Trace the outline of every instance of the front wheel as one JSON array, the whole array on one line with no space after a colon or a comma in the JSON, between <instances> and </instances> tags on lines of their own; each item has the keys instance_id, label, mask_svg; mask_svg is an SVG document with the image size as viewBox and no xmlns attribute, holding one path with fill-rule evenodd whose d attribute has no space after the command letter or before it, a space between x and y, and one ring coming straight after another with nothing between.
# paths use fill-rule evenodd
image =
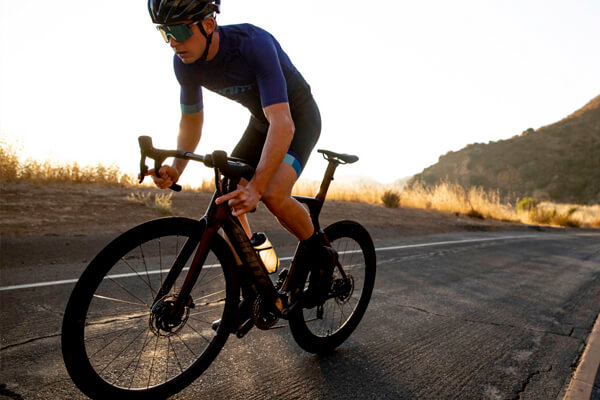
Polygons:
<instances>
[{"instance_id":1,"label":"front wheel","mask_svg":"<svg viewBox=\"0 0 600 400\"><path fill-rule=\"evenodd\" d=\"M364 227L354 221L341 221L333 224L325 229L325 234L338 254L340 260L333 273L333 281L330 296L324 303L313 308L295 310L289 321L292 335L301 348L309 352L320 353L331 351L345 341L358 325L366 310L373 290L376 272L376 256L374 247L371 237ZM309 279L305 279L307 285Z\"/></svg>"},{"instance_id":2,"label":"front wheel","mask_svg":"<svg viewBox=\"0 0 600 400\"><path fill-rule=\"evenodd\" d=\"M172 311L204 230L204 223L184 218L165 218L143 224L121 235L100 252L87 268L73 290L65 312L62 331L62 350L66 367L75 384L88 396L95 399L143 399L166 398L187 386L209 366L224 344L230 332L229 325L235 315L239 294L231 266L234 262L228 247L217 234L210 244L210 251L191 293L185 300L185 306L178 314ZM213 329L213 322L219 319L223 322Z\"/></svg>"}]
</instances>

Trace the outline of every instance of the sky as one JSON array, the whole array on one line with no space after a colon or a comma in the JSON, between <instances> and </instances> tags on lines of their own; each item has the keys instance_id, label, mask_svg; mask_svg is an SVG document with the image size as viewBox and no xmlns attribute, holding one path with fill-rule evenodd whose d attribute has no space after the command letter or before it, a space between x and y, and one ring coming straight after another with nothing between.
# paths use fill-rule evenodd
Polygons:
<instances>
[{"instance_id":1,"label":"sky","mask_svg":"<svg viewBox=\"0 0 600 400\"><path fill-rule=\"evenodd\" d=\"M220 25L250 22L273 33L312 88L322 114L323 126L318 148L359 155L360 162L338 169L337 177L366 177L385 184L418 173L449 151L457 151L471 143L485 143L508 138L561 120L600 94L600 23L600 2L596 0L422 0L342 1L222 0L222 13L216 18ZM138 162L137 136L151 135L157 147L174 149L179 120L179 87L172 70L172 51L151 23L145 0L62 1L28 0L0 0L0 138L16 145L22 158L86 164L118 164L123 171L136 175ZM241 105L205 91L205 121L203 137L197 151L202 155L216 149L231 151L247 125L249 114ZM327 164L314 152L302 177L319 180ZM185 173L187 183L211 176L210 170L198 166Z\"/></svg>"}]
</instances>

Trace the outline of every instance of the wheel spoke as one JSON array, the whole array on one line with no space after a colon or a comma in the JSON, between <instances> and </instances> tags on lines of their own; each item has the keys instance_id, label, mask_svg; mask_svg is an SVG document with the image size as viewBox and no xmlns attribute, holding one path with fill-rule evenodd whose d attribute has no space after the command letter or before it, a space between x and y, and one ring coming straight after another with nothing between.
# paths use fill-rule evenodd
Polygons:
<instances>
[{"instance_id":1,"label":"wheel spoke","mask_svg":"<svg viewBox=\"0 0 600 400\"><path fill-rule=\"evenodd\" d=\"M137 299L147 307L150 308L150 306L147 302L140 298L135 294L133 293L123 285L111 277L109 276L107 276L108 280L109 280L119 287L124 291L131 295L132 297Z\"/></svg>"},{"instance_id":2,"label":"wheel spoke","mask_svg":"<svg viewBox=\"0 0 600 400\"><path fill-rule=\"evenodd\" d=\"M143 303L137 303L120 299L114 298L115 297L104 296L96 294L92 295L96 298L100 299L114 301L112 302L117 302L139 306L147 308L147 304Z\"/></svg>"}]
</instances>

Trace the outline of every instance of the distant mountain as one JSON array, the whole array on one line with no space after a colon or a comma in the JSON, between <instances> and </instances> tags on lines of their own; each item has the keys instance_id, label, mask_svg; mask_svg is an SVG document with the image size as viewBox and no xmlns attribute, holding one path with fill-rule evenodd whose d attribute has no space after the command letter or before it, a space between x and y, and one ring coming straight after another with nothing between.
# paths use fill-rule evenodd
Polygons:
<instances>
[{"instance_id":1,"label":"distant mountain","mask_svg":"<svg viewBox=\"0 0 600 400\"><path fill-rule=\"evenodd\" d=\"M450 152L440 157L438 163L427 168L421 173L414 176L408 183L422 182L427 185L434 185L442 181L455 182L466 188L473 186L480 186L486 189L499 190L502 197L512 200L524 197L533 197L539 200L548 200L583 204L600 203L600 95L592 100L585 106L559 122L535 130L530 128L521 134L510 139L486 144L472 144L456 152Z\"/></svg>"}]
</instances>

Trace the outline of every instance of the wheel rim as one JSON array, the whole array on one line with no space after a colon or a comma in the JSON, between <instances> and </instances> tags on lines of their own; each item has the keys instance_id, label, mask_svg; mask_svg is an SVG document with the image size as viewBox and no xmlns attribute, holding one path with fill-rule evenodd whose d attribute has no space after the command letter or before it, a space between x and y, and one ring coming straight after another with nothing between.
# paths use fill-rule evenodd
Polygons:
<instances>
[{"instance_id":1,"label":"wheel rim","mask_svg":"<svg viewBox=\"0 0 600 400\"><path fill-rule=\"evenodd\" d=\"M226 295L226 283L220 264L211 252L182 314L168 319L169 311L176 299L189 265L189 260L170 293L155 302L158 291L171 265L188 237L168 236L149 240L129 251L116 261L93 295L86 317L84 340L86 353L92 367L100 377L112 386L127 389L148 389L176 379L212 347L216 339L216 333L212 328L212 322L223 317Z\"/></svg>"}]
</instances>

